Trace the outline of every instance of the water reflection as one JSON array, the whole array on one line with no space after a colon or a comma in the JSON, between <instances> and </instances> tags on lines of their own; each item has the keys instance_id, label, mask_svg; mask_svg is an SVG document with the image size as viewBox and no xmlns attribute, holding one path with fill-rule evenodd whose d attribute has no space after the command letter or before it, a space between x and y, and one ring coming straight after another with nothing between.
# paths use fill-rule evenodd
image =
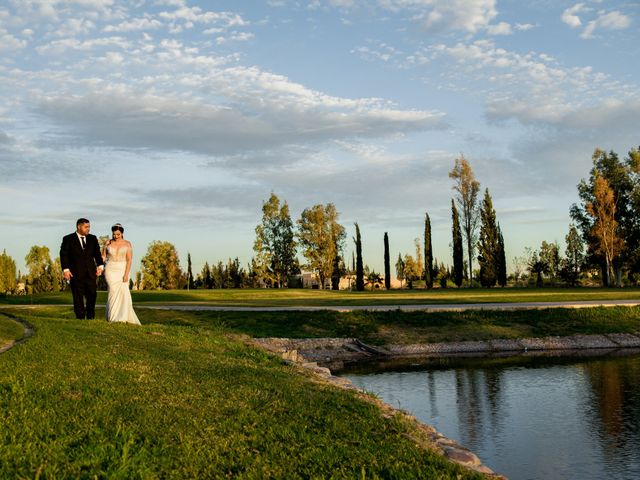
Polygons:
<instances>
[{"instance_id":1,"label":"water reflection","mask_svg":"<svg viewBox=\"0 0 640 480\"><path fill-rule=\"evenodd\" d=\"M611 475L620 461L628 462L630 466L629 473L631 478L640 478L640 464L636 453L640 450L640 392L638 386L640 379L640 362L633 358L619 358L616 363L605 361L595 361L584 364L584 369L594 401L591 410L587 412L592 428L592 434L598 438L604 456L607 473Z\"/></svg>"},{"instance_id":2,"label":"water reflection","mask_svg":"<svg viewBox=\"0 0 640 480\"><path fill-rule=\"evenodd\" d=\"M603 357L562 357L522 357L477 359L459 358L411 360L410 364L389 362L351 369L343 372L353 383L377 394L388 403L405 409L477 453L488 466L512 479L564 479L569 478L592 479L640 479L640 352L622 351Z\"/></svg>"}]
</instances>

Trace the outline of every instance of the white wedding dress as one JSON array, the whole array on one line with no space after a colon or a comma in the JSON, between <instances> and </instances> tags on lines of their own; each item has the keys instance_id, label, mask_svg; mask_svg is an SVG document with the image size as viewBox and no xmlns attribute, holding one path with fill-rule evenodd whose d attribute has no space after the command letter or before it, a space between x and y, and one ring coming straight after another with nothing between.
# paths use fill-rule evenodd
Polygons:
<instances>
[{"instance_id":1,"label":"white wedding dress","mask_svg":"<svg viewBox=\"0 0 640 480\"><path fill-rule=\"evenodd\" d=\"M127 262L126 258L129 247L128 245L117 247L110 245L107 246L106 265L104 274L108 287L108 295L106 309L106 319L110 322L125 322L139 325L141 324L133 309L131 295L128 282L123 282L123 277L125 273Z\"/></svg>"}]
</instances>

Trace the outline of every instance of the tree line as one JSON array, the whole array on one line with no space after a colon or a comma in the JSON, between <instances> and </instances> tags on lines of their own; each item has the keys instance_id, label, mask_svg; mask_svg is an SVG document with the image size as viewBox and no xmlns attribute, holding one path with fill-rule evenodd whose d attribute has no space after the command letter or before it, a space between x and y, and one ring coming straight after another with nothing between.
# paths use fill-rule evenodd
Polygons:
<instances>
[{"instance_id":1,"label":"tree line","mask_svg":"<svg viewBox=\"0 0 640 480\"><path fill-rule=\"evenodd\" d=\"M574 286L586 281L597 282L605 286L637 285L640 280L640 150L633 148L623 160L613 151L594 150L589 179L582 179L577 186L579 201L570 207L571 224L566 235L564 257L558 243L543 241L538 249L526 248L524 256L513 258L513 273L507 276L504 239L489 190L485 187L484 196L480 201L480 185L468 160L462 155L456 159L449 175L454 193L451 203L451 261L447 264L434 259L430 215L425 213L423 237L414 239L415 255L398 253L394 271L401 287L413 288L419 283L426 288L454 286L506 286L509 279L515 285L535 283L536 286L564 284ZM301 287L299 275L303 269L312 272L318 278L318 287L338 289L341 278L348 278L350 287L356 290L371 288L391 288L391 260L388 231L384 235L384 276L370 269L362 259L362 237L358 222L354 224L355 234L352 238L355 250L349 263L344 254L347 237L346 229L339 221L339 213L333 203L320 204L304 209L296 222L292 220L288 204L273 193L262 205L262 219L255 228L254 255L248 265L242 266L237 258L205 264L194 278L190 253L186 271L182 270L176 248L169 242L153 241L141 261L141 268L130 286L142 289ZM53 292L65 289L58 258L53 260L46 246L32 246L25 258L28 273L16 272L15 262L4 250L0 257L0 293L15 293L23 286L26 293ZM98 240L103 244L109 238L105 235ZM103 279L99 287L106 288Z\"/></svg>"}]
</instances>

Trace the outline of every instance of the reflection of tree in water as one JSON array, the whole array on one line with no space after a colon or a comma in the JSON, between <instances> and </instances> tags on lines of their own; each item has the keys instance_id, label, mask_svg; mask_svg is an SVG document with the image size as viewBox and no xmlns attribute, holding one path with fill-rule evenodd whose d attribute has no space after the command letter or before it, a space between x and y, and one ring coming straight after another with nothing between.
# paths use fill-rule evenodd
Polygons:
<instances>
[{"instance_id":1,"label":"reflection of tree in water","mask_svg":"<svg viewBox=\"0 0 640 480\"><path fill-rule=\"evenodd\" d=\"M482 433L491 426L492 435L500 429L501 419L500 411L501 407L500 403L502 383L502 377L503 369L493 368L478 369L469 368L455 370L456 394L458 413L458 420L460 427L460 434L465 445L472 446L477 444L488 432ZM490 422L489 426L486 421Z\"/></svg>"},{"instance_id":2,"label":"reflection of tree in water","mask_svg":"<svg viewBox=\"0 0 640 480\"><path fill-rule=\"evenodd\" d=\"M613 464L618 463L620 455L631 455L636 457L636 465L640 460L640 356L632 356L593 361L584 364L583 368L590 385L593 395L593 403L586 413L593 417L589 423L596 430L595 435L601 442L601 446L608 463Z\"/></svg>"}]
</instances>

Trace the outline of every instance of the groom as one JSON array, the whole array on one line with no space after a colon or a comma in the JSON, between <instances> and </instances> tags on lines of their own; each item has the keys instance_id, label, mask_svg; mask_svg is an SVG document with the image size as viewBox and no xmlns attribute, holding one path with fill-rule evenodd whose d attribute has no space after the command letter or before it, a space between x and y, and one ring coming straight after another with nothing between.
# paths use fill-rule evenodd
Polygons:
<instances>
[{"instance_id":1,"label":"groom","mask_svg":"<svg viewBox=\"0 0 640 480\"><path fill-rule=\"evenodd\" d=\"M90 221L85 218L79 218L76 224L76 231L63 237L60 252L60 258L64 279L70 283L73 298L74 310L77 319L95 319L95 306L97 293L96 278L102 274L104 264L96 236L89 234L90 228Z\"/></svg>"}]
</instances>

